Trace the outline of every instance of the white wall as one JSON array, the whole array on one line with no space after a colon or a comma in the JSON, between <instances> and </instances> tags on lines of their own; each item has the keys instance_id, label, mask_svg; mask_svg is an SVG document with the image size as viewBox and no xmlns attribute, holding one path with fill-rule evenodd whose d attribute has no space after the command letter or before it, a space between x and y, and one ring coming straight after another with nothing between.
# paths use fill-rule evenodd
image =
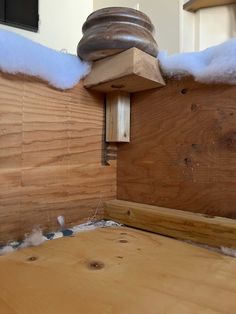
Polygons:
<instances>
[{"instance_id":1,"label":"white wall","mask_svg":"<svg viewBox=\"0 0 236 314\"><path fill-rule=\"evenodd\" d=\"M81 28L88 15L94 10L109 6L124 6L139 9L148 15L151 19L156 29L156 38L160 50L166 50L170 53L199 50L204 49L212 45L218 44L236 35L236 5L223 6L199 10L198 12L194 13L187 12L182 9L183 5L187 0L80 0L39 0L39 4L40 24L38 33L36 33L2 25L0 23L0 28L9 29L52 48L59 50L66 50L71 53L75 54L77 45L82 35Z\"/></svg>"},{"instance_id":2,"label":"white wall","mask_svg":"<svg viewBox=\"0 0 236 314\"><path fill-rule=\"evenodd\" d=\"M184 10L180 11L181 25L181 47L180 51L197 51L205 49L211 46L219 44L235 36L236 36L236 5L224 5L226 6L221 6L203 9L199 10L195 13L191 13ZM183 0L183 4L189 0Z\"/></svg>"},{"instance_id":3,"label":"white wall","mask_svg":"<svg viewBox=\"0 0 236 314\"><path fill-rule=\"evenodd\" d=\"M88 15L93 11L93 0L39 0L39 6L40 24L38 33L22 30L18 28L9 27L4 25L0 25L0 28L2 28L14 31L31 39L41 43L49 47L59 50L63 49L75 54L77 45L82 35L81 28Z\"/></svg>"},{"instance_id":4,"label":"white wall","mask_svg":"<svg viewBox=\"0 0 236 314\"><path fill-rule=\"evenodd\" d=\"M138 8L145 13L150 17L156 29L156 37L158 45L160 50L166 50L170 53L178 52L180 49L180 20L179 16L180 8L180 2L182 1L176 0L94 0L94 10L105 7L112 6L123 6L127 7Z\"/></svg>"},{"instance_id":5,"label":"white wall","mask_svg":"<svg viewBox=\"0 0 236 314\"><path fill-rule=\"evenodd\" d=\"M199 36L196 40L196 50L201 50L206 48L223 42L227 40L232 37L236 36L236 5L228 5L224 6L212 8L208 8L200 10L196 13L197 22L196 25L196 30L199 34Z\"/></svg>"},{"instance_id":6,"label":"white wall","mask_svg":"<svg viewBox=\"0 0 236 314\"><path fill-rule=\"evenodd\" d=\"M183 10L183 4L187 1L185 0L181 1L180 2L180 9L179 13L180 21L180 50L181 52L185 52L194 51L195 49L196 32L195 28L195 24L196 20L195 17L195 13L192 13L185 10Z\"/></svg>"}]
</instances>

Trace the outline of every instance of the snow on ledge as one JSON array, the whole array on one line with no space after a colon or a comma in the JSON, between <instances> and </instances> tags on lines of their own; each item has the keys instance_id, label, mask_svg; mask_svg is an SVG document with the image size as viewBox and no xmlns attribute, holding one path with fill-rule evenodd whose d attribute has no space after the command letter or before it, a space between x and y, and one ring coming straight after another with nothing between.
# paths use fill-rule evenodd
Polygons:
<instances>
[{"instance_id":1,"label":"snow on ledge","mask_svg":"<svg viewBox=\"0 0 236 314\"><path fill-rule=\"evenodd\" d=\"M199 52L181 53L167 56L166 52L160 52L158 56L160 63L161 68L163 72L167 77L171 77L180 78L184 76L192 75L195 79L197 81L205 83L217 83L236 84L236 37L219 45L211 47L205 50Z\"/></svg>"},{"instance_id":2,"label":"snow on ledge","mask_svg":"<svg viewBox=\"0 0 236 314\"><path fill-rule=\"evenodd\" d=\"M0 29L0 71L8 73L15 74L19 73L28 75L38 77L46 81L51 85L59 89L69 89L76 85L90 70L90 64L86 62L82 62L77 56L64 53L54 50L32 41L24 37L12 32Z\"/></svg>"}]
</instances>

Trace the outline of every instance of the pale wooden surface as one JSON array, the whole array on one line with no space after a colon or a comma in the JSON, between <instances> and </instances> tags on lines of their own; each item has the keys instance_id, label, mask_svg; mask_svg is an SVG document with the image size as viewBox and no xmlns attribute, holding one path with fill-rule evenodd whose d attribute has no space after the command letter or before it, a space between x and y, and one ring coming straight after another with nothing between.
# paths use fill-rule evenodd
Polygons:
<instances>
[{"instance_id":1,"label":"pale wooden surface","mask_svg":"<svg viewBox=\"0 0 236 314\"><path fill-rule=\"evenodd\" d=\"M205 8L213 7L217 6L233 4L236 4L236 0L191 0L184 4L183 8L188 11L194 12L200 9Z\"/></svg>"},{"instance_id":2,"label":"pale wooden surface","mask_svg":"<svg viewBox=\"0 0 236 314\"><path fill-rule=\"evenodd\" d=\"M231 218L236 218L236 105L236 86L222 85L211 85L196 83L191 78L179 81L169 81L165 87L132 95L131 104L131 134L132 140L130 144L122 144L118 149L118 199L183 210L190 211Z\"/></svg>"},{"instance_id":3,"label":"pale wooden surface","mask_svg":"<svg viewBox=\"0 0 236 314\"><path fill-rule=\"evenodd\" d=\"M164 237L128 228L117 229L102 229L91 232L79 234L75 237L54 240L35 248L28 248L0 258L0 288L1 292L0 301L0 313L7 314L104 314L220 314L236 314L236 259L231 258Z\"/></svg>"},{"instance_id":4,"label":"pale wooden surface","mask_svg":"<svg viewBox=\"0 0 236 314\"><path fill-rule=\"evenodd\" d=\"M64 214L67 225L73 225L94 215L95 211L101 209L103 200L116 197L116 165L114 160L111 167L102 165L104 150L105 134L104 123L105 119L104 104L104 95L86 90L82 83L69 91L58 91L37 80L24 77L10 76L0 74L0 242L18 238L38 225L48 230L54 230L58 228L56 217Z\"/></svg>"},{"instance_id":5,"label":"pale wooden surface","mask_svg":"<svg viewBox=\"0 0 236 314\"><path fill-rule=\"evenodd\" d=\"M130 94L126 92L111 92L106 95L106 142L130 142Z\"/></svg>"},{"instance_id":6,"label":"pale wooden surface","mask_svg":"<svg viewBox=\"0 0 236 314\"><path fill-rule=\"evenodd\" d=\"M85 87L104 92L110 92L116 90L130 92L134 92L151 89L165 85L164 81L160 72L157 58L155 58L136 48L132 48L116 55L94 62L92 70L86 78L84 82Z\"/></svg>"},{"instance_id":7,"label":"pale wooden surface","mask_svg":"<svg viewBox=\"0 0 236 314\"><path fill-rule=\"evenodd\" d=\"M110 219L129 226L184 240L190 240L195 242L217 247L221 247L222 246L236 248L236 220L226 218L210 216L172 209L119 200L113 200L105 202L105 218Z\"/></svg>"}]
</instances>

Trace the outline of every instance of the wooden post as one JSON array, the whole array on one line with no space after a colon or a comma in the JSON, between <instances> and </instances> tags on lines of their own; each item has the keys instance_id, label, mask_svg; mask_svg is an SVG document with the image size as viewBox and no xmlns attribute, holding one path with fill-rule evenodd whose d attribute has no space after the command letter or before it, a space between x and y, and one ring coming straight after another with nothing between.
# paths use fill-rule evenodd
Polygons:
<instances>
[{"instance_id":1,"label":"wooden post","mask_svg":"<svg viewBox=\"0 0 236 314\"><path fill-rule=\"evenodd\" d=\"M77 51L78 56L84 60L94 61L92 69L89 75L85 78L84 83L85 87L108 93L113 92L107 95L106 112L106 142L130 142L130 98L129 93L151 89L165 85L164 81L161 74L157 58L158 52L158 46L153 36L154 32L154 27L148 16L140 11L124 7L108 7L94 12L89 15L82 29L83 33L83 37L78 44Z\"/></svg>"},{"instance_id":2,"label":"wooden post","mask_svg":"<svg viewBox=\"0 0 236 314\"><path fill-rule=\"evenodd\" d=\"M126 92L117 91L117 92L108 93L106 96L106 142L130 142L130 94Z\"/></svg>"},{"instance_id":3,"label":"wooden post","mask_svg":"<svg viewBox=\"0 0 236 314\"><path fill-rule=\"evenodd\" d=\"M136 48L132 48L117 55L100 60L93 63L92 71L89 74L84 81L84 86L87 88L107 93L106 94L106 142L130 142L130 93L147 90L164 86L165 84L160 71L157 58L153 57L146 53Z\"/></svg>"}]
</instances>

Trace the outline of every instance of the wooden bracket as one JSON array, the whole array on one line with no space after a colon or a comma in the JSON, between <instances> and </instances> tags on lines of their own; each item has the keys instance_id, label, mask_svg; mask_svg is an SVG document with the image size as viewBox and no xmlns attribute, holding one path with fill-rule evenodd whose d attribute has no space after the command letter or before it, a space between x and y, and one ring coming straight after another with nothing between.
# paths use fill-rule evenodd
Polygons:
<instances>
[{"instance_id":1,"label":"wooden bracket","mask_svg":"<svg viewBox=\"0 0 236 314\"><path fill-rule=\"evenodd\" d=\"M106 142L130 142L130 94L126 92L117 91L117 92L108 93L106 96Z\"/></svg>"},{"instance_id":2,"label":"wooden bracket","mask_svg":"<svg viewBox=\"0 0 236 314\"><path fill-rule=\"evenodd\" d=\"M92 70L86 78L84 82L84 87L107 93L106 102L106 141L111 142L130 142L130 93L147 90L163 86L166 85L162 77L157 59L142 51L136 48L132 48L116 55L94 62Z\"/></svg>"}]
</instances>

